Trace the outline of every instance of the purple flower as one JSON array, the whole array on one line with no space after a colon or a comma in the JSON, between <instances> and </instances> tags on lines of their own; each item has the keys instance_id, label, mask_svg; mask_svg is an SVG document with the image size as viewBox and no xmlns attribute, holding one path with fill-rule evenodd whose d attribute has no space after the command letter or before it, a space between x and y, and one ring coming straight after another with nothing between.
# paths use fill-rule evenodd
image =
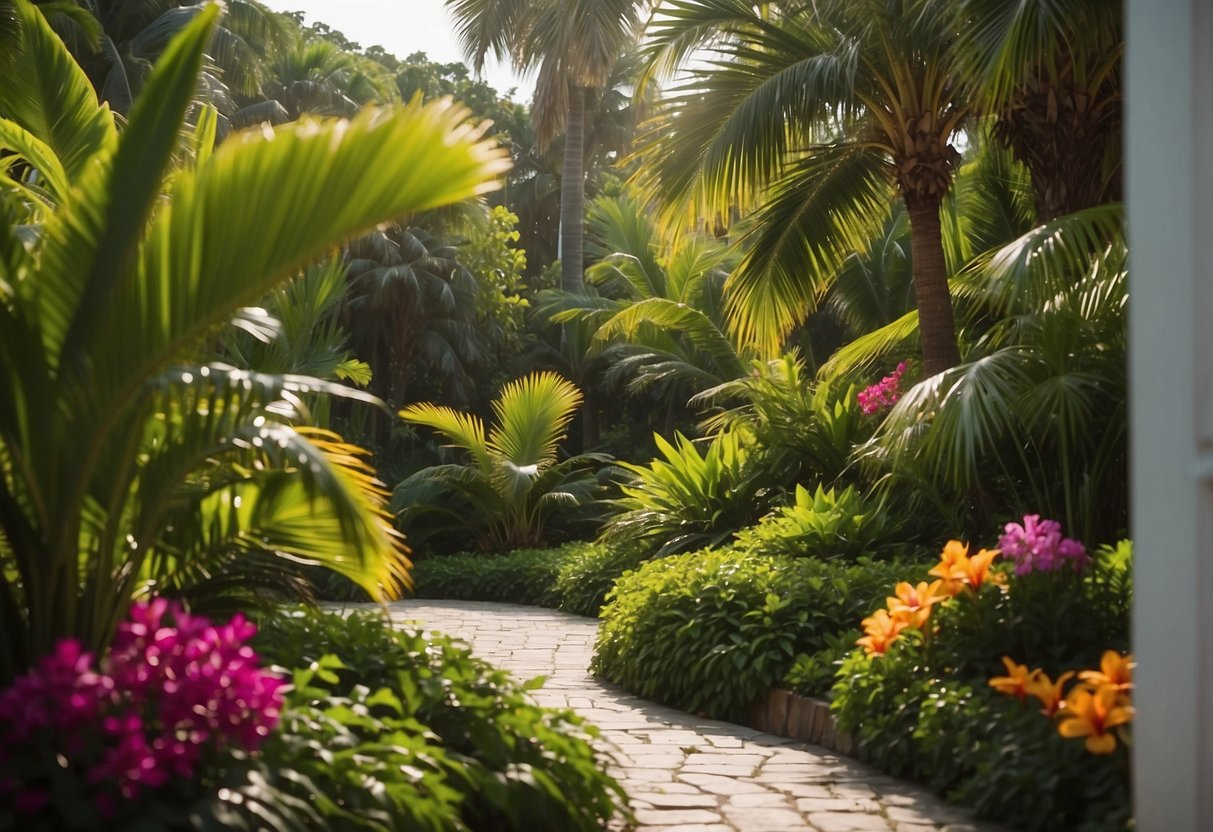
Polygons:
<instances>
[{"instance_id":1,"label":"purple flower","mask_svg":"<svg viewBox=\"0 0 1213 832\"><path fill-rule=\"evenodd\" d=\"M998 543L1003 556L1016 561L1015 574L1024 575L1035 571L1046 572L1054 571L1068 565L1076 571L1081 571L1091 562L1082 543L1073 539L1063 537L1060 523L1053 520L1041 520L1039 515L1025 515L1022 524L1007 523Z\"/></svg>"}]
</instances>

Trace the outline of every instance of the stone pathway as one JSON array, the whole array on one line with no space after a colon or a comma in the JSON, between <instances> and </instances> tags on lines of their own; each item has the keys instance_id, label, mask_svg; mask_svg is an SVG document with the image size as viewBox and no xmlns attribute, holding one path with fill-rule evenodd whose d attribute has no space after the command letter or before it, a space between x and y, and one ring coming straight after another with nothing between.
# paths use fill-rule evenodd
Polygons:
<instances>
[{"instance_id":1,"label":"stone pathway","mask_svg":"<svg viewBox=\"0 0 1213 832\"><path fill-rule=\"evenodd\" d=\"M389 605L394 622L412 622L465 640L479 656L523 679L546 675L547 683L532 695L541 705L569 708L601 728L605 749L616 762L611 770L629 793L640 830L652 832L780 832L934 832L999 832L995 826L972 823L964 811L947 805L920 788L886 776L859 763L821 749L728 723L703 719L634 697L589 675L588 669L598 621L555 611L493 603L446 601L405 601Z\"/></svg>"}]
</instances>

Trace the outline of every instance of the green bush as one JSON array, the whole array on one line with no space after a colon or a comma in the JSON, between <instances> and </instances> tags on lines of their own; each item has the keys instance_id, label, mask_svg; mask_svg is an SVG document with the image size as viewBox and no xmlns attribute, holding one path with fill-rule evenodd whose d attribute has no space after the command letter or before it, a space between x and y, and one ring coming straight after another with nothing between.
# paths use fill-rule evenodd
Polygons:
<instances>
[{"instance_id":1,"label":"green bush","mask_svg":"<svg viewBox=\"0 0 1213 832\"><path fill-rule=\"evenodd\" d=\"M607 596L614 588L618 578L627 572L640 566L647 558L647 552L641 547L633 545L614 545L601 542L564 547L571 554L562 566L556 579L555 594L559 600L559 608L572 613L592 617L598 617Z\"/></svg>"},{"instance_id":2,"label":"green bush","mask_svg":"<svg viewBox=\"0 0 1213 832\"><path fill-rule=\"evenodd\" d=\"M821 558L848 557L884 553L901 548L901 530L874 506L869 506L862 495L851 485L839 492L832 488L827 492L820 484L812 494L803 486L797 484L793 503L779 508L756 525L737 534L737 547L753 549L767 553Z\"/></svg>"},{"instance_id":3,"label":"green bush","mask_svg":"<svg viewBox=\"0 0 1213 832\"><path fill-rule=\"evenodd\" d=\"M644 549L633 545L584 542L572 542L553 549L519 549L505 555L470 553L428 558L416 564L413 573L416 597L503 602L555 608L595 618L619 576L643 562L647 555Z\"/></svg>"},{"instance_id":4,"label":"green bush","mask_svg":"<svg viewBox=\"0 0 1213 832\"><path fill-rule=\"evenodd\" d=\"M347 618L311 612L273 618L257 636L257 649L267 661L299 669L284 718L282 736L269 745L257 778L269 778L273 787L306 798L328 829L351 829L598 830L623 809L626 797L590 744L597 731L571 712L536 707L526 693L534 683L519 684L446 637L394 630L380 613L357 613Z\"/></svg>"},{"instance_id":5,"label":"green bush","mask_svg":"<svg viewBox=\"0 0 1213 832\"><path fill-rule=\"evenodd\" d=\"M554 589L558 575L573 553L585 544L568 544L554 549L517 549L504 555L488 555L481 553L464 553L430 557L416 563L412 574L416 597L500 602L550 607L556 607L560 601Z\"/></svg>"},{"instance_id":6,"label":"green bush","mask_svg":"<svg viewBox=\"0 0 1213 832\"><path fill-rule=\"evenodd\" d=\"M830 636L854 626L857 617L883 597L898 568L865 560L855 564L828 563L807 559L791 559L724 549L691 553L652 561L620 578L604 609L592 669L636 694L710 717L737 718L744 715L757 697L780 680L798 654L818 652Z\"/></svg>"}]
</instances>

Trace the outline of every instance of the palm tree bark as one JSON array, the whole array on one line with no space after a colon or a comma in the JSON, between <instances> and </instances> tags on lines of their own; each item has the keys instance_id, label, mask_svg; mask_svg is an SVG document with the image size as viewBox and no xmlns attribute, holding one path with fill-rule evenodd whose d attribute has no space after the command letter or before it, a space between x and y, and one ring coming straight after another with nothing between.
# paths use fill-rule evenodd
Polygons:
<instances>
[{"instance_id":1,"label":"palm tree bark","mask_svg":"<svg viewBox=\"0 0 1213 832\"><path fill-rule=\"evenodd\" d=\"M561 189L561 288L568 293L584 294L584 184L585 170L584 157L585 89L574 84L570 89L567 114Z\"/></svg>"},{"instance_id":2,"label":"palm tree bark","mask_svg":"<svg viewBox=\"0 0 1213 832\"><path fill-rule=\"evenodd\" d=\"M960 364L954 320L941 232L939 199L918 197L906 200L911 230L912 264L912 276L919 318L919 326L925 374L931 376Z\"/></svg>"}]
</instances>

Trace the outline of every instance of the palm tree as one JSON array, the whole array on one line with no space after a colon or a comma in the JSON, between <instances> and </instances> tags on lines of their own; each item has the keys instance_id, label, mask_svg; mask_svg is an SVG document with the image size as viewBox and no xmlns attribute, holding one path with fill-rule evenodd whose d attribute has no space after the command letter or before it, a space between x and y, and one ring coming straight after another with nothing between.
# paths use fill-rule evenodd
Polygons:
<instances>
[{"instance_id":1,"label":"palm tree","mask_svg":"<svg viewBox=\"0 0 1213 832\"><path fill-rule=\"evenodd\" d=\"M171 167L219 7L203 8L167 47L119 135L111 113L41 14L26 0L16 0L17 48L0 56L0 73L19 82L0 85L0 130L24 137L24 163L68 184L36 233L24 240L11 224L0 235L0 375L8 386L0 406L0 686L66 636L77 636L92 650L104 649L134 595L177 589L183 571L222 571L251 557L270 555L319 563L344 573L380 598L397 594L407 578L404 550L383 513L383 496L359 450L308 424L307 395L362 395L316 378L250 372L198 358L207 343L246 308L338 242L396 216L473 196L504 170L503 154L463 123L462 111L441 105L365 112L351 122L313 122L279 129L270 141L260 132L234 137L217 149L201 144L192 167ZM20 217L25 206L12 189L0 186L0 217Z\"/></svg>"},{"instance_id":2,"label":"palm tree","mask_svg":"<svg viewBox=\"0 0 1213 832\"><path fill-rule=\"evenodd\" d=\"M775 353L782 338L804 316L847 255L859 249L884 225L895 192L904 202L910 221L913 276L925 369L932 374L957 364L959 356L941 232L940 208L959 155L951 140L972 113L954 67L951 14L907 0L823 0L753 4L744 0L667 0L657 10L650 28L650 64L655 74L684 67L684 79L665 100L649 131L642 181L668 204L694 207L696 215L728 221L732 211L753 211L742 237L747 256L730 281L730 306L738 333ZM707 47L712 60L696 60Z\"/></svg>"},{"instance_id":3,"label":"palm tree","mask_svg":"<svg viewBox=\"0 0 1213 832\"><path fill-rule=\"evenodd\" d=\"M636 37L638 0L445 0L456 20L464 51L479 72L489 51L499 59L510 59L522 72L538 67L533 113L540 150L558 134L564 133L564 154L561 184L561 286L567 292L581 292L584 286L583 267L586 95L607 85L616 62Z\"/></svg>"},{"instance_id":4,"label":"palm tree","mask_svg":"<svg viewBox=\"0 0 1213 832\"><path fill-rule=\"evenodd\" d=\"M955 48L963 75L970 79L978 106L993 117L993 133L1031 172L1039 220L1044 223L1063 215L1121 199L1122 152L1120 142L1123 108L1121 71L1124 49L1121 3L1104 0L1031 0L1009 3L998 0L944 1L955 10L958 35Z\"/></svg>"},{"instance_id":5,"label":"palm tree","mask_svg":"<svg viewBox=\"0 0 1213 832\"><path fill-rule=\"evenodd\" d=\"M460 528L474 527L483 551L502 551L523 546L541 546L548 516L558 507L573 508L588 500L597 484L589 465L603 457L591 454L559 459L559 443L581 402L580 390L557 374L543 371L507 384L491 405L497 423L487 430L479 417L429 403L413 405L399 412L404 421L432 428L468 458L464 461L429 467L412 475L398 486L392 503L402 508L401 519L407 526L421 516L438 514L449 518Z\"/></svg>"}]
</instances>

